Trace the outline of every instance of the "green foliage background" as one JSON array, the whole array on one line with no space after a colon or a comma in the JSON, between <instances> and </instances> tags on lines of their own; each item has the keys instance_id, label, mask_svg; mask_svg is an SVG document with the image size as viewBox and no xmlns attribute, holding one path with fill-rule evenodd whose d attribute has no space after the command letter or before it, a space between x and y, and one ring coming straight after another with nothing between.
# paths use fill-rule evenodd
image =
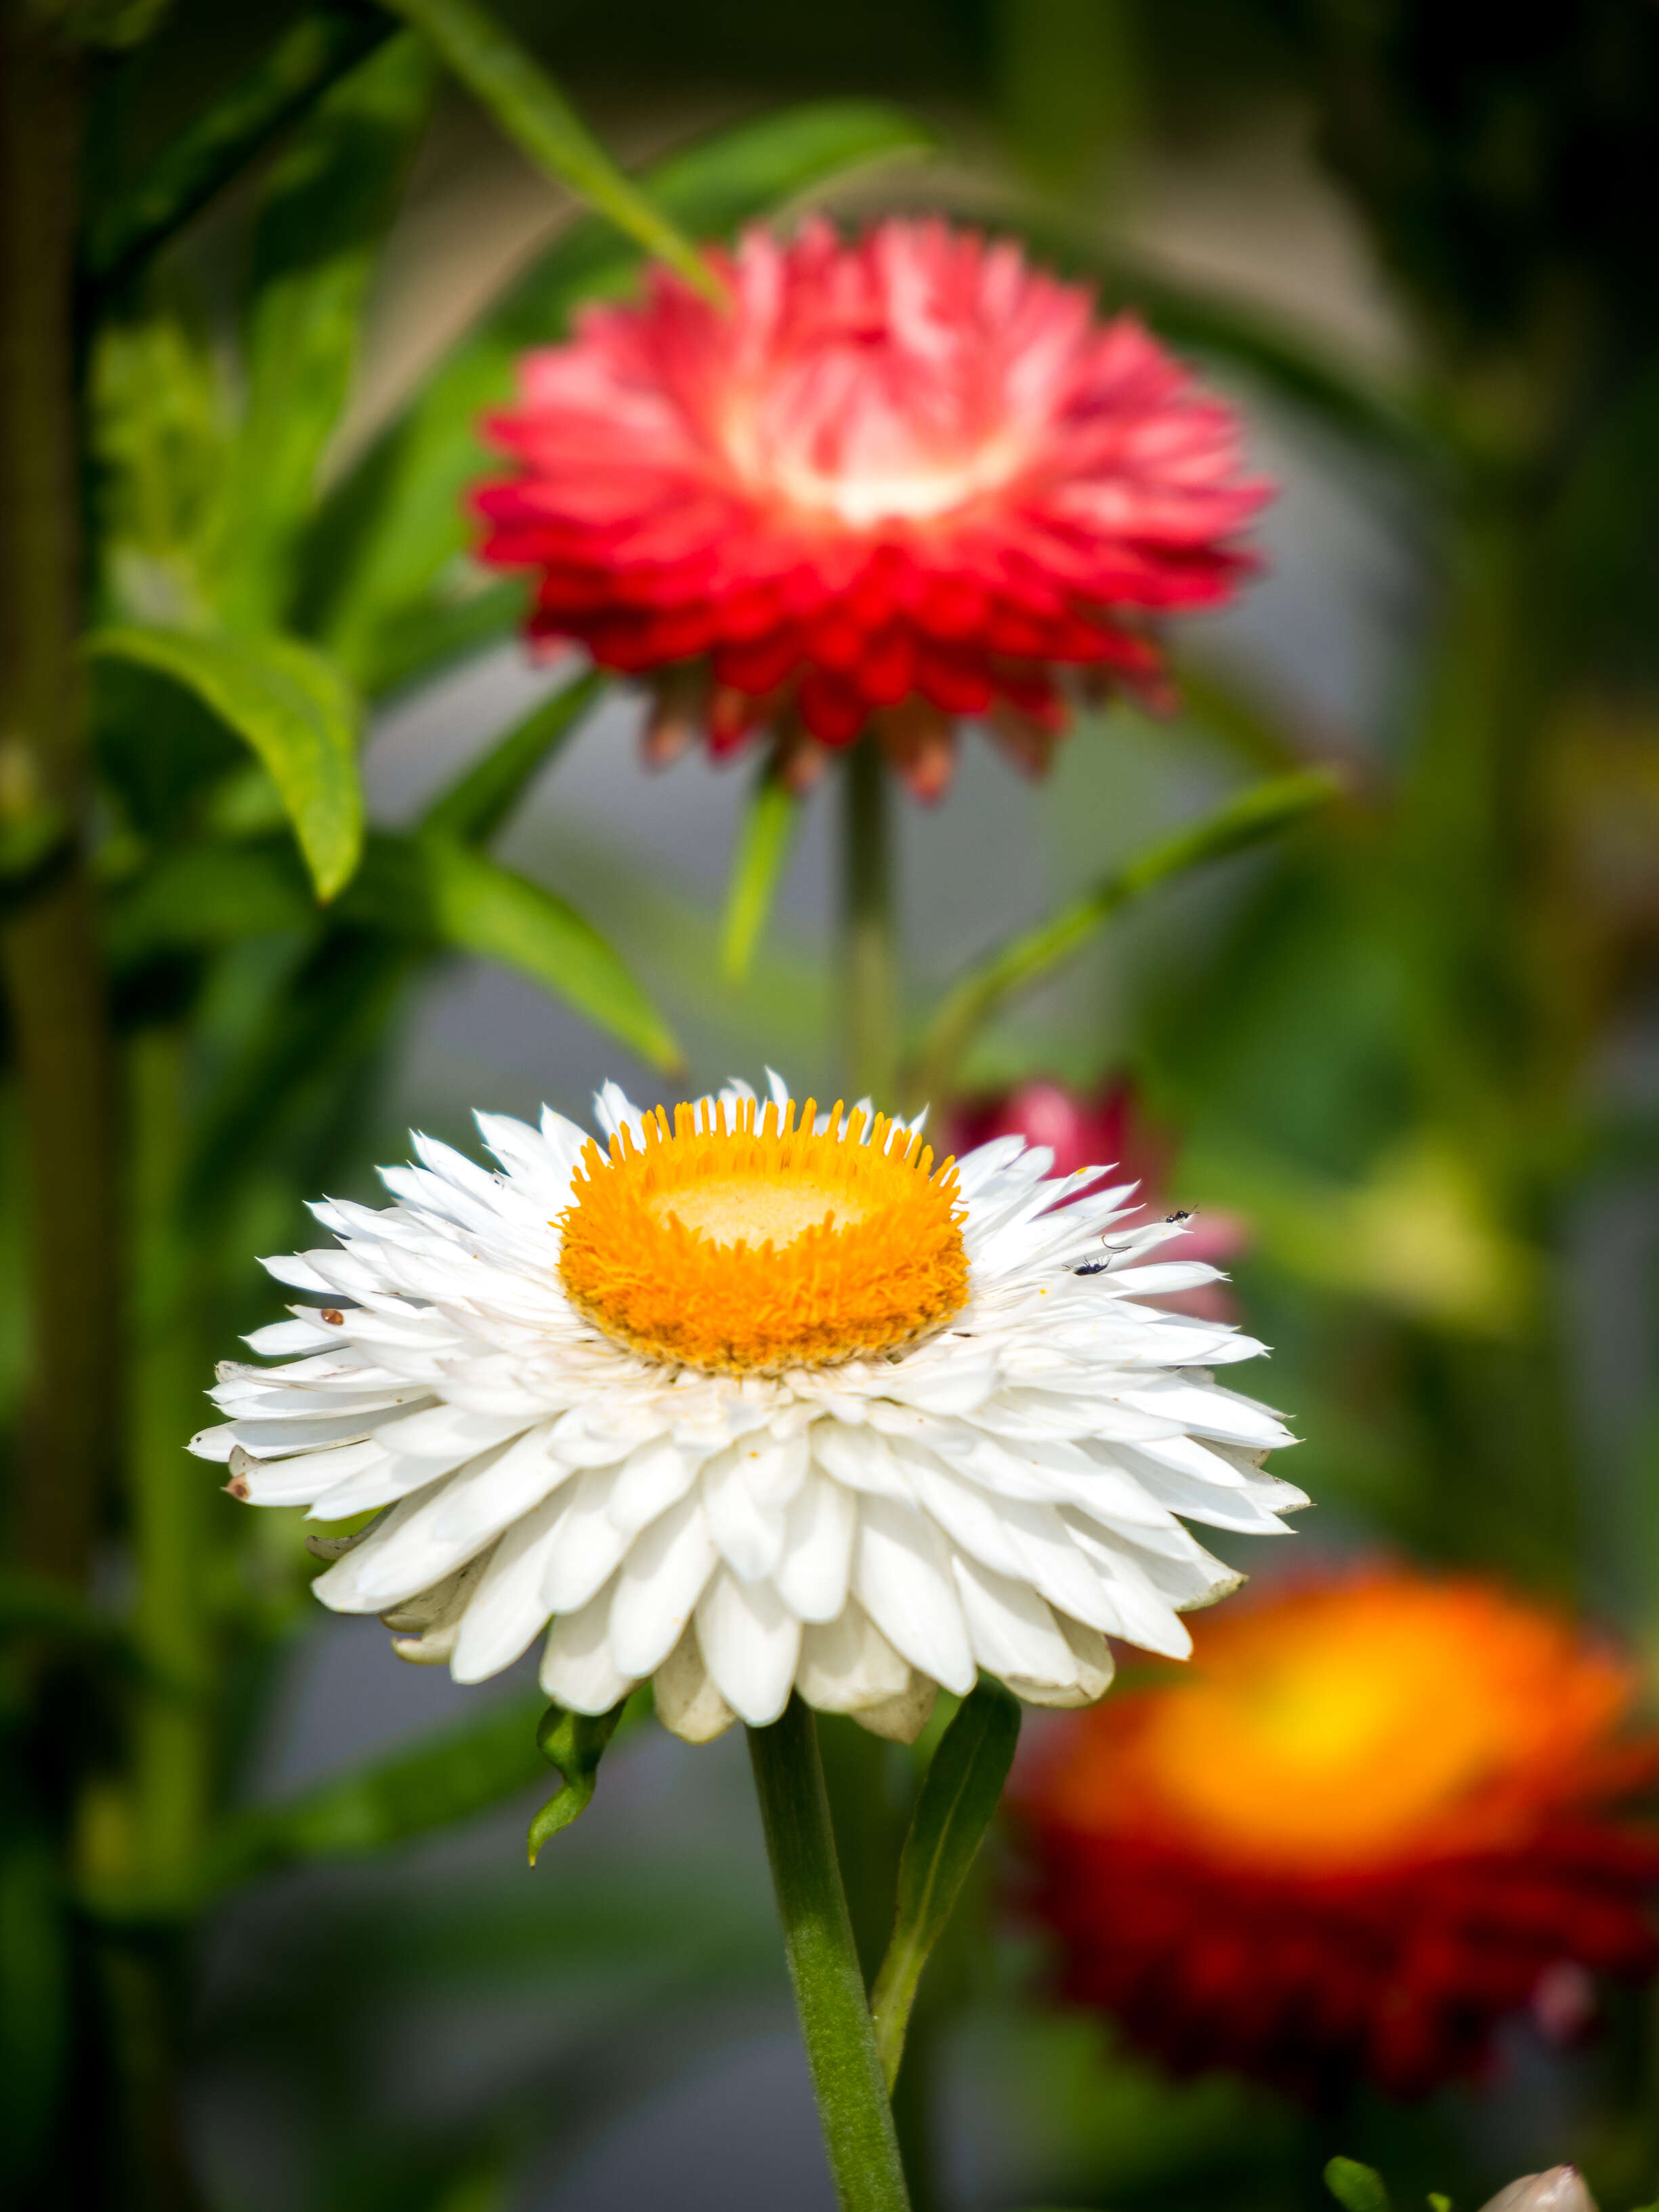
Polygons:
<instances>
[{"instance_id":1,"label":"green foliage background","mask_svg":"<svg viewBox=\"0 0 1659 2212\"><path fill-rule=\"evenodd\" d=\"M358 761L366 729L509 635L519 589L468 556L465 488L484 466L478 416L509 392L514 356L634 281L646 250L697 269L690 243L826 194L832 206L961 198L1152 323L1266 415L1302 465L1382 516L1419 583L1382 726L1344 744L1194 647L1180 721L1155 732L1123 713L1088 720L1070 743L1049 815L1054 904L910 994L907 1047L914 1079L943 1094L1056 1067L1083 1081L1131 1067L1155 1109L1186 1132L1179 1194L1250 1217L1256 1243L1241 1272L1251 1321L1308 1442L1297 1457L1326 1540L1478 1563L1612 1620L1646 1651L1659 1629L1653 1383L1659 19L1640 0L1589 0L1568 11L1431 9L1426 0L908 0L770 11L715 0L520 8L501 29L467 0L384 9L7 3L8 59L72 85L80 140L54 155L46 112L13 105L40 195L79 197L66 306L78 701L43 769L9 723L0 744L0 901L10 993L0 1078L0 1394L11 1443L9 1565L0 1582L0 2164L11 2202L209 2202L174 2125L174 2088L204 2066L198 1976L218 1917L271 1884L365 1858L378 1870L317 1893L317 1918L215 2021L226 2046L289 2086L300 2142L294 2203L406 2211L516 2202L519 2178L676 2061L640 2024L776 1992L764 1896L714 1850L617 1870L553 1849L527 1890L515 1863L445 1883L422 1872L425 1834L517 1805L544 1770L534 1744L539 1700L481 1703L477 1716L276 1805L245 1791L298 1649L316 1629L298 1528L219 1498L179 1444L237 1332L270 1316L252 1255L301 1235L299 1199L359 1187L380 1146L387 1068L435 980L459 960L495 963L551 994L615 1045L639 1081L678 1081L681 1033L760 1060L830 1005L830 956L772 907L799 824L763 780L736 842L726 920L621 867L520 868L498 847L531 790L558 771L605 686L584 677L486 742L411 827L366 824ZM1060 2192L1079 2207L1318 2202L1329 2150L1373 2157L1404 2190L1505 2179L1531 2139L1503 2100L1458 2095L1409 2113L1359 2103L1328 2143L1317 2124L1232 2084L1162 2082L1029 1997L1030 1962L1017 1940L941 1957L929 2065L936 2080L994 2083L1015 2191ZM1391 379L1352 365L1235 289L1210 295L1132 254L1115 216L1147 147L1182 148L1289 102L1311 120L1409 338ZM459 330L364 441L342 444L375 288L434 107L467 99L561 189L588 203ZM462 2124L393 2127L368 2084L375 2042L401 2004L551 1988L595 2026L580 2063L568 2045L483 2099ZM1659 2180L1659 2045L1633 2001L1616 2005L1599 2052L1559 2063L1557 2155L1583 2159L1613 2204L1639 2201ZM58 1099L71 1174L43 1178L36 997L68 1033L89 975L105 1043ZM636 176L614 167L558 86L625 117L631 103L726 117ZM38 506L7 525L18 607L6 676L27 706L53 556ZM50 1403L31 1395L31 1314L53 1329ZM1112 927L1109 973L1060 964ZM83 1243L120 1253L118 1276L76 1272Z\"/></svg>"}]
</instances>

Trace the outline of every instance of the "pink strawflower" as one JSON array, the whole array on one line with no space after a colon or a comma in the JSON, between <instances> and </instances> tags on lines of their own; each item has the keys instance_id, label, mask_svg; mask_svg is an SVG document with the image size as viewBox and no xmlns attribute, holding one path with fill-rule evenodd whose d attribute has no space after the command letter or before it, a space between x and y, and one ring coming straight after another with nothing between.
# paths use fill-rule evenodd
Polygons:
<instances>
[{"instance_id":1,"label":"pink strawflower","mask_svg":"<svg viewBox=\"0 0 1659 2212\"><path fill-rule=\"evenodd\" d=\"M709 303L670 271L653 270L641 301L588 309L571 342L525 357L520 404L488 426L519 471L479 492L486 562L538 572L532 635L581 643L601 665L653 678L659 696L650 751L668 758L701 726L718 756L770 731L794 780L806 781L825 756L872 727L921 796L936 796L950 779L956 717L981 714L1026 766L1042 766L1066 717L1057 672L1123 683L1156 702L1166 690L1152 617L1221 604L1254 562L1234 542L1269 489L1241 474L1238 422L1127 315L1100 322L1089 292L1028 267L1018 247L934 221L886 220L849 243L816 219L787 244L757 228L714 264L731 291L728 308Z\"/></svg>"},{"instance_id":2,"label":"pink strawflower","mask_svg":"<svg viewBox=\"0 0 1659 2212\"><path fill-rule=\"evenodd\" d=\"M1054 1154L1051 1173L1066 1176L1085 1165L1112 1164L1121 1178L1138 1181L1145 1218L1176 1211L1169 1196L1169 1173L1176 1146L1170 1134L1148 1121L1128 1080L1111 1081L1091 1099L1048 1079L1035 1079L999 1096L964 1102L948 1117L945 1141L961 1153L1003 1135L1019 1135L1028 1145L1046 1146ZM1249 1224L1231 1212L1202 1211L1191 1215L1178 1256L1221 1267L1248 1248ZM1162 1298L1158 1303L1207 1319L1236 1322L1239 1315L1224 1284L1215 1283Z\"/></svg>"}]
</instances>

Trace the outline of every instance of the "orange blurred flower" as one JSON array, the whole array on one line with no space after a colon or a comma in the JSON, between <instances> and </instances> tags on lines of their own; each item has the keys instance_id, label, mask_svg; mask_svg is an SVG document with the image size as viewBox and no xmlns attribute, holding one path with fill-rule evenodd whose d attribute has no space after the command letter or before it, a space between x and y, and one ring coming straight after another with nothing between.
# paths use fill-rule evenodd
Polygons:
<instances>
[{"instance_id":1,"label":"orange blurred flower","mask_svg":"<svg viewBox=\"0 0 1659 2212\"><path fill-rule=\"evenodd\" d=\"M1058 1936L1065 1993L1115 2014L1133 2040L1178 2071L1229 2065L1314 2099L1364 2076L1394 2094L1415 2094L1484 2063L1498 2020L1559 1984L1563 1971L1644 1977L1659 1963L1649 1897L1659 1878L1659 1829L1620 1804L1659 1772L1659 1737L1627 1729L1638 1685L1632 1668L1549 1611L1475 1578L1440 1580L1396 1569L1319 1582L1204 1621L1188 1679L1125 1692L1046 1735L1016 1788L1040 1914Z\"/></svg>"}]
</instances>

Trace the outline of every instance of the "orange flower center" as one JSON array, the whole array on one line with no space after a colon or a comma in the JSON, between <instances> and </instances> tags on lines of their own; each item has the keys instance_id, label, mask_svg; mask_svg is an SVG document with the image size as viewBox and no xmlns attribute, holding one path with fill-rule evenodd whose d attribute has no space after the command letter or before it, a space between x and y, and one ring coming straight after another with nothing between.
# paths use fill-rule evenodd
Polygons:
<instances>
[{"instance_id":1,"label":"orange flower center","mask_svg":"<svg viewBox=\"0 0 1659 2212\"><path fill-rule=\"evenodd\" d=\"M1243 1611L1202 1635L1191 1681L1124 1698L1114 1721L1051 1785L1060 1808L1091 1826L1151 1825L1200 1844L1206 1853L1284 1869L1334 1871L1391 1858L1496 1844L1522 1832L1540 1808L1572 1796L1633 1694L1630 1671L1609 1654L1585 1648L1553 1616L1475 1586L1379 1576Z\"/></svg>"},{"instance_id":2,"label":"orange flower center","mask_svg":"<svg viewBox=\"0 0 1659 2212\"><path fill-rule=\"evenodd\" d=\"M894 1352L950 1318L967 1300L968 1273L952 1161L933 1171L933 1154L878 1115L865 1143L866 1116L855 1113L843 1139L838 1103L826 1133L814 1131L815 1101L807 1101L797 1129L793 1101L781 1110L744 1102L732 1129L714 1109L702 1124L689 1104L646 1116L642 1150L627 1135L612 1139L608 1158L589 1143L572 1205L562 1218L561 1278L574 1304L601 1330L649 1358L715 1371L763 1373Z\"/></svg>"}]
</instances>

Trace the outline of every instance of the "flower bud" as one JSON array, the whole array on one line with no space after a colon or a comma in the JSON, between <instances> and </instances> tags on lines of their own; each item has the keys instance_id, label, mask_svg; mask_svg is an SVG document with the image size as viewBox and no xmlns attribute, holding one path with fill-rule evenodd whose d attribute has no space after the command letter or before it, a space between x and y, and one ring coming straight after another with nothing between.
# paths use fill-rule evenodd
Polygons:
<instances>
[{"instance_id":1,"label":"flower bud","mask_svg":"<svg viewBox=\"0 0 1659 2212\"><path fill-rule=\"evenodd\" d=\"M1559 2165L1540 2173L1522 2176L1503 2188L1481 2209L1481 2212L1597 2212L1596 2205L1578 2170L1571 2165Z\"/></svg>"}]
</instances>

